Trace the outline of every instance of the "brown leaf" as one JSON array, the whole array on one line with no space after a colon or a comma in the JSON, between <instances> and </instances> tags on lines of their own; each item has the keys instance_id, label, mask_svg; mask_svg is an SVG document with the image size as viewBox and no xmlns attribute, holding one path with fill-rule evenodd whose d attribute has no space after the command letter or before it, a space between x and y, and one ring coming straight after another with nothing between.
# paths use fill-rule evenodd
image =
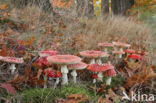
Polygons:
<instances>
[{"instance_id":1,"label":"brown leaf","mask_svg":"<svg viewBox=\"0 0 156 103\"><path fill-rule=\"evenodd\" d=\"M39 79L43 71L42 69L39 69L37 73L37 77L36 75L37 79Z\"/></svg>"},{"instance_id":2,"label":"brown leaf","mask_svg":"<svg viewBox=\"0 0 156 103\"><path fill-rule=\"evenodd\" d=\"M99 97L101 98L98 99L98 103L112 103L111 99L110 101L109 98L106 94L106 98Z\"/></svg>"}]
</instances>

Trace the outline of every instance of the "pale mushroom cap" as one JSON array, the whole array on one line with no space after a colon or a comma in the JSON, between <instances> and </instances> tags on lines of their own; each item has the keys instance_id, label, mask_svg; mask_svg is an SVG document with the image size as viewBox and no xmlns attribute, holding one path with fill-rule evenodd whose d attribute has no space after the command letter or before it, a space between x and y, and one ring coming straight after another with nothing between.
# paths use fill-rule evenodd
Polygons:
<instances>
[{"instance_id":1,"label":"pale mushroom cap","mask_svg":"<svg viewBox=\"0 0 156 103\"><path fill-rule=\"evenodd\" d=\"M114 44L110 43L104 42L106 43L99 43L98 46L101 47L113 47L113 45Z\"/></svg>"},{"instance_id":2,"label":"pale mushroom cap","mask_svg":"<svg viewBox=\"0 0 156 103\"><path fill-rule=\"evenodd\" d=\"M125 54L125 52L123 51L112 51L113 54Z\"/></svg>"},{"instance_id":3,"label":"pale mushroom cap","mask_svg":"<svg viewBox=\"0 0 156 103\"><path fill-rule=\"evenodd\" d=\"M82 57L91 58L96 58L108 56L108 54L104 52L100 51L96 51L92 50L91 51L87 50L88 51L84 51L80 52L80 54Z\"/></svg>"},{"instance_id":4,"label":"pale mushroom cap","mask_svg":"<svg viewBox=\"0 0 156 103\"><path fill-rule=\"evenodd\" d=\"M68 68L71 69L79 70L84 69L88 66L86 65L88 64L81 62L80 63L68 65Z\"/></svg>"},{"instance_id":5,"label":"pale mushroom cap","mask_svg":"<svg viewBox=\"0 0 156 103\"><path fill-rule=\"evenodd\" d=\"M118 46L125 47L130 47L132 45L120 42L112 42L114 46Z\"/></svg>"},{"instance_id":6,"label":"pale mushroom cap","mask_svg":"<svg viewBox=\"0 0 156 103\"><path fill-rule=\"evenodd\" d=\"M52 56L57 54L59 52L51 50L50 50L47 50L39 52L39 56L41 57Z\"/></svg>"},{"instance_id":7,"label":"pale mushroom cap","mask_svg":"<svg viewBox=\"0 0 156 103\"><path fill-rule=\"evenodd\" d=\"M69 55L55 55L53 56L49 56L47 59L49 62L57 64L75 64L80 62L81 60L81 58L77 56Z\"/></svg>"},{"instance_id":8,"label":"pale mushroom cap","mask_svg":"<svg viewBox=\"0 0 156 103\"><path fill-rule=\"evenodd\" d=\"M150 53L143 51L138 51L137 53L141 55L148 55Z\"/></svg>"},{"instance_id":9,"label":"pale mushroom cap","mask_svg":"<svg viewBox=\"0 0 156 103\"><path fill-rule=\"evenodd\" d=\"M19 58L11 57L5 57L4 56L3 61L10 63L21 64L24 62L23 58Z\"/></svg>"}]
</instances>

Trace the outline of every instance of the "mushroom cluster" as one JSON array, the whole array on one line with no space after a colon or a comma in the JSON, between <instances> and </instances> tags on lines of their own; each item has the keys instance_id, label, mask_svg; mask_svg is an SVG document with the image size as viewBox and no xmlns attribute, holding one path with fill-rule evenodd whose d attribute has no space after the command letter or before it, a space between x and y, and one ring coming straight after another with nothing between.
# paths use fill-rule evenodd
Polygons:
<instances>
[{"instance_id":1,"label":"mushroom cluster","mask_svg":"<svg viewBox=\"0 0 156 103\"><path fill-rule=\"evenodd\" d=\"M104 48L104 51L88 50L79 52L80 56L84 59L81 59L80 57L72 55L65 55L67 54L61 55L57 53L59 52L50 50L39 52L39 54L40 58L37 61L38 65L42 66L45 65L49 67L52 64L56 64L60 66L60 71L51 69L53 68L48 68L44 70L44 76L45 80L53 78L57 79L54 85L55 88L59 83L61 76L62 78L62 85L68 84L68 76L71 69L71 75L73 79L73 83L76 83L77 81L77 70L83 70L85 69L92 72L91 78L93 79L93 83L96 83L97 80L103 82L103 78L106 77L107 77L106 84L109 85L111 84L112 77L117 75L114 65L108 60L108 57L111 57L112 54L116 55L119 58L123 58L123 55L125 55L124 57L128 58L129 61L134 62L141 60L142 56L138 54L140 53L132 49L130 49L131 44L128 44L120 42L113 42L111 43L105 42L103 43L99 43L98 46ZM86 59L90 60L88 65L81 60ZM106 58L106 62L107 61L105 64L102 58ZM45 86L46 88L46 83Z\"/></svg>"}]
</instances>

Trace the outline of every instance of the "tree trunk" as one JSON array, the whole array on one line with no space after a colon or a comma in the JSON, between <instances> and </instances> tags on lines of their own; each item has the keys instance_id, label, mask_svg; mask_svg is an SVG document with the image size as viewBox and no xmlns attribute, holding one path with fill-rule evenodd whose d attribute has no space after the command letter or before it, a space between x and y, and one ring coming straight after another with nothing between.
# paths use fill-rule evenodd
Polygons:
<instances>
[{"instance_id":1,"label":"tree trunk","mask_svg":"<svg viewBox=\"0 0 156 103\"><path fill-rule=\"evenodd\" d=\"M102 4L101 2L102 8L102 15L108 15L109 11L109 0L102 0Z\"/></svg>"},{"instance_id":2,"label":"tree trunk","mask_svg":"<svg viewBox=\"0 0 156 103\"><path fill-rule=\"evenodd\" d=\"M112 0L112 7L114 14L120 14L125 15L127 10L131 8L134 3L134 0Z\"/></svg>"}]
</instances>

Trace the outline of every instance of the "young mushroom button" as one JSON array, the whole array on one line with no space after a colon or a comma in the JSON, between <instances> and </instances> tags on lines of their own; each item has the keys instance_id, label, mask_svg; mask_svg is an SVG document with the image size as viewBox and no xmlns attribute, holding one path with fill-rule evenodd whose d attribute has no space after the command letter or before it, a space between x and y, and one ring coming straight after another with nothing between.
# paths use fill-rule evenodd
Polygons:
<instances>
[{"instance_id":1,"label":"young mushroom button","mask_svg":"<svg viewBox=\"0 0 156 103\"><path fill-rule=\"evenodd\" d=\"M61 66L62 80L63 78L62 82L63 86L64 84L68 84L68 78L67 73L68 75L68 70L67 65L71 64L75 64L80 62L81 60L81 58L76 56L70 55L54 55L56 56L51 56L47 58L48 61L55 64L60 64Z\"/></svg>"},{"instance_id":2,"label":"young mushroom button","mask_svg":"<svg viewBox=\"0 0 156 103\"><path fill-rule=\"evenodd\" d=\"M11 66L9 67L11 71L11 74L15 74L14 73L16 69L15 64L22 64L24 62L23 58L19 58L11 57L4 57L3 60L5 62L11 63Z\"/></svg>"},{"instance_id":3,"label":"young mushroom button","mask_svg":"<svg viewBox=\"0 0 156 103\"><path fill-rule=\"evenodd\" d=\"M71 75L73 76L73 80L75 84L76 82L77 73L76 70L81 70L86 68L87 66L88 65L82 62L79 63L70 65L68 65L68 68L72 70Z\"/></svg>"},{"instance_id":4,"label":"young mushroom button","mask_svg":"<svg viewBox=\"0 0 156 103\"><path fill-rule=\"evenodd\" d=\"M56 87L59 83L60 79L58 79L62 77L62 75L60 71L56 71L55 75L56 81L54 85L54 88L56 88Z\"/></svg>"},{"instance_id":5,"label":"young mushroom button","mask_svg":"<svg viewBox=\"0 0 156 103\"><path fill-rule=\"evenodd\" d=\"M107 76L108 78L106 81L106 85L110 85L111 83L112 77L115 76L116 76L116 71L113 69L111 69L109 70L105 72L104 71L104 76Z\"/></svg>"},{"instance_id":6,"label":"young mushroom button","mask_svg":"<svg viewBox=\"0 0 156 103\"><path fill-rule=\"evenodd\" d=\"M104 65L95 64L91 64L87 66L87 70L94 72L94 74L92 75L94 75L98 72L99 72L98 76L97 74L98 80L102 81L103 79L103 78L102 72L105 71L106 71L110 68ZM93 81L94 84L96 82L96 78L94 78Z\"/></svg>"},{"instance_id":7,"label":"young mushroom button","mask_svg":"<svg viewBox=\"0 0 156 103\"><path fill-rule=\"evenodd\" d=\"M47 88L46 82L47 84L47 78L54 78L55 76L55 72L52 68L48 68L46 69L45 69L43 73L44 73L44 82L45 80L44 84L44 88Z\"/></svg>"}]
</instances>

